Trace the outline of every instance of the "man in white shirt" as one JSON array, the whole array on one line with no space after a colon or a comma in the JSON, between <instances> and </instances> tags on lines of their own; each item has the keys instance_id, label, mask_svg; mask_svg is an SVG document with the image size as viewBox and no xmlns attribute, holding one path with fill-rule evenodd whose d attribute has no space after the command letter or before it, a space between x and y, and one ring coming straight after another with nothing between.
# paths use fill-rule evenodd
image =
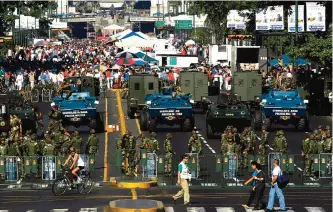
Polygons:
<instances>
[{"instance_id":1,"label":"man in white shirt","mask_svg":"<svg viewBox=\"0 0 333 212\"><path fill-rule=\"evenodd\" d=\"M23 84L23 77L22 73L19 73L16 78L17 89L20 90L22 90Z\"/></svg>"},{"instance_id":2,"label":"man in white shirt","mask_svg":"<svg viewBox=\"0 0 333 212\"><path fill-rule=\"evenodd\" d=\"M267 211L272 211L273 209L275 196L275 192L277 195L279 200L280 210L278 211L287 211L285 206L285 202L284 195L282 189L280 189L277 183L278 178L281 174L282 176L282 171L279 166L279 160L275 159L273 162L274 169L273 169L272 173L272 177L271 188L269 194L269 199L267 209Z\"/></svg>"},{"instance_id":3,"label":"man in white shirt","mask_svg":"<svg viewBox=\"0 0 333 212\"><path fill-rule=\"evenodd\" d=\"M190 171L188 167L188 163L189 157L188 155L184 155L182 158L182 162L178 164L178 177L177 184L181 186L181 190L175 195L171 198L173 198L174 203L176 203L176 200L181 197L184 196L184 204L185 206L190 205L189 183L190 178L191 180L191 175Z\"/></svg>"}]
</instances>

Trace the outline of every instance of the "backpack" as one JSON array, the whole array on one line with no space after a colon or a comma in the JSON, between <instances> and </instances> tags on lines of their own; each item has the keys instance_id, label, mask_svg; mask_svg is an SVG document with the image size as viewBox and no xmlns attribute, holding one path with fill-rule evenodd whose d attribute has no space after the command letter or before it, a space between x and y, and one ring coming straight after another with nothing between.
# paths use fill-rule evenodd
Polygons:
<instances>
[{"instance_id":1,"label":"backpack","mask_svg":"<svg viewBox=\"0 0 333 212\"><path fill-rule=\"evenodd\" d=\"M282 172L283 173L279 175L277 179L277 184L280 189L284 188L288 185L289 181L289 178Z\"/></svg>"}]
</instances>

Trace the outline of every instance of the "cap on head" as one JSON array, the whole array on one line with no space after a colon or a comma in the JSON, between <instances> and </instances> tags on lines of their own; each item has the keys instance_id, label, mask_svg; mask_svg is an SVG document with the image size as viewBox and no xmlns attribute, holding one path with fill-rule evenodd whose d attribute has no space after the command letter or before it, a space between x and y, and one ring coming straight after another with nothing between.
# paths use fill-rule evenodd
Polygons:
<instances>
[{"instance_id":1,"label":"cap on head","mask_svg":"<svg viewBox=\"0 0 333 212\"><path fill-rule=\"evenodd\" d=\"M91 134L95 134L95 130L93 129L91 129L90 132Z\"/></svg>"}]
</instances>

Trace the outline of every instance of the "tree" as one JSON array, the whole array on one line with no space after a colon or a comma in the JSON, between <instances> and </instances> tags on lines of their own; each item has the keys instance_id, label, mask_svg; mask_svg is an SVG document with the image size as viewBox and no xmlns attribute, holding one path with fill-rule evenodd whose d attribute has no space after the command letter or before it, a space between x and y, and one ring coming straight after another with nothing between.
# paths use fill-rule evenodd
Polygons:
<instances>
[{"instance_id":1,"label":"tree","mask_svg":"<svg viewBox=\"0 0 333 212\"><path fill-rule=\"evenodd\" d=\"M306 42L293 46L286 47L286 51L288 55L294 58L298 58L299 57L308 59L312 61L317 62L324 65L332 63L332 28L330 28L328 32L323 36L318 35L320 34L314 34L308 33L305 38Z\"/></svg>"},{"instance_id":2,"label":"tree","mask_svg":"<svg viewBox=\"0 0 333 212\"><path fill-rule=\"evenodd\" d=\"M190 39L191 38L193 40L197 43L205 45L211 43L211 32L206 28L197 28L195 31L193 28L191 35Z\"/></svg>"}]
</instances>

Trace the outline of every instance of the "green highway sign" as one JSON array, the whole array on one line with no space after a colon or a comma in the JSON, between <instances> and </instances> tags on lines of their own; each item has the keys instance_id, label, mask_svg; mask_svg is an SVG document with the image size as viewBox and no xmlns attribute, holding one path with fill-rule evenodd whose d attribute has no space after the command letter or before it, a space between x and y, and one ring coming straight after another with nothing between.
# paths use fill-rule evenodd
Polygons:
<instances>
[{"instance_id":1,"label":"green highway sign","mask_svg":"<svg viewBox=\"0 0 333 212\"><path fill-rule=\"evenodd\" d=\"M162 27L166 26L165 25L165 22L163 21L156 21L155 24L155 28Z\"/></svg>"},{"instance_id":2,"label":"green highway sign","mask_svg":"<svg viewBox=\"0 0 333 212\"><path fill-rule=\"evenodd\" d=\"M175 27L175 29L192 29L193 26L192 21L193 20L176 20Z\"/></svg>"}]
</instances>

